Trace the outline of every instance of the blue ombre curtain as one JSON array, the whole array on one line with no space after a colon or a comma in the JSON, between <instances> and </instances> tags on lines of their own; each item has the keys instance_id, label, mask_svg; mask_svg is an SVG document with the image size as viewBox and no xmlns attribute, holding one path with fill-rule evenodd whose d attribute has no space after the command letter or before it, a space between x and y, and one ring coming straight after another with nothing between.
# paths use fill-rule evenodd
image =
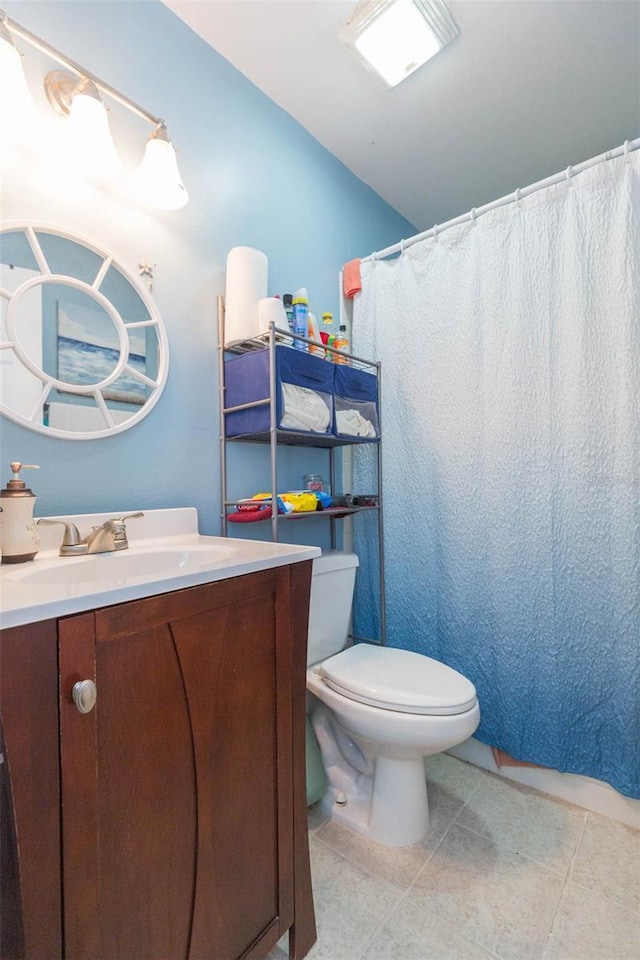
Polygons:
<instances>
[{"instance_id":1,"label":"blue ombre curtain","mask_svg":"<svg viewBox=\"0 0 640 960\"><path fill-rule=\"evenodd\" d=\"M354 351L381 359L388 643L443 660L472 679L477 688L483 717L476 737L522 760L607 781L627 796L640 797L640 150L597 165L575 176L410 247L396 260L363 263L363 289L354 303ZM355 634L376 635L375 563L362 565L355 608ZM370 489L370 456L356 449L354 490ZM375 530L356 527L356 551L375 560Z\"/></svg>"}]
</instances>

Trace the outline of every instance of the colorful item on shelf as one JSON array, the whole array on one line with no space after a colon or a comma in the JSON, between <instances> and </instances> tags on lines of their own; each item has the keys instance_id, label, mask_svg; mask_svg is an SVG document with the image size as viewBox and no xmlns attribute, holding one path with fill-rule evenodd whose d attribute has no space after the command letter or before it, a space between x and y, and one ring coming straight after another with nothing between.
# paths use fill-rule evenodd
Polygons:
<instances>
[{"instance_id":1,"label":"colorful item on shelf","mask_svg":"<svg viewBox=\"0 0 640 960\"><path fill-rule=\"evenodd\" d=\"M319 500L315 492L308 492L292 491L283 493L278 495L278 507L280 513L303 512L311 512L322 508L319 504ZM271 499L271 493L259 493L254 496L253 500L258 500Z\"/></svg>"},{"instance_id":2,"label":"colorful item on shelf","mask_svg":"<svg viewBox=\"0 0 640 960\"><path fill-rule=\"evenodd\" d=\"M331 505L331 496L323 491L293 491L280 494L277 497L278 514L303 513L310 513L315 512ZM271 517L271 493L258 493L248 500L238 503L235 512L228 515L227 519L232 522L254 522Z\"/></svg>"},{"instance_id":3,"label":"colorful item on shelf","mask_svg":"<svg viewBox=\"0 0 640 960\"><path fill-rule=\"evenodd\" d=\"M238 505L235 512L228 515L227 520L234 523L241 522L257 522L271 517L271 503L260 506L259 504L252 505L246 504Z\"/></svg>"}]
</instances>

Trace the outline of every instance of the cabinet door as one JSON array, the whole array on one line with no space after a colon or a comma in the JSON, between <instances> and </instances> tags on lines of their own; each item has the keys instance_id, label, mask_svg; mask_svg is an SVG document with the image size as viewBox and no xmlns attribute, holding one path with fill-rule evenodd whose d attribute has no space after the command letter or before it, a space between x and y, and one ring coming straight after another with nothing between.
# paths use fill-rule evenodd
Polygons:
<instances>
[{"instance_id":1,"label":"cabinet door","mask_svg":"<svg viewBox=\"0 0 640 960\"><path fill-rule=\"evenodd\" d=\"M270 943L292 923L291 676L291 617L278 616L277 582L288 583L285 571L269 571L121 605L61 621L59 629L62 808L65 957L69 960L99 957L103 960L181 958L224 960L242 956L267 930ZM85 715L70 700L75 682L94 679L97 689L97 706Z\"/></svg>"},{"instance_id":2,"label":"cabinet door","mask_svg":"<svg viewBox=\"0 0 640 960\"><path fill-rule=\"evenodd\" d=\"M0 748L3 758L0 768L0 957L4 960L50 960L61 956L61 928L59 799L56 622L46 621L0 631L0 725L2 729Z\"/></svg>"}]
</instances>

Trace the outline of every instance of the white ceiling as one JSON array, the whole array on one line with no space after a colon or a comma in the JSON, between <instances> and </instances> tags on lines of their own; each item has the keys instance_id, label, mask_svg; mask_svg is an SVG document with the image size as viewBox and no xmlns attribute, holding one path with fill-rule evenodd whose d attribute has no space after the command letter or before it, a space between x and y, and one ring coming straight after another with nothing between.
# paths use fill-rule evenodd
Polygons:
<instances>
[{"instance_id":1,"label":"white ceiling","mask_svg":"<svg viewBox=\"0 0 640 960\"><path fill-rule=\"evenodd\" d=\"M396 88L388 89L357 63L336 37L356 5L354 0L164 0L165 4L273 100L295 118L352 171L421 230L430 227L640 135L640 0L452 0L448 5L462 33L453 44Z\"/></svg>"}]
</instances>

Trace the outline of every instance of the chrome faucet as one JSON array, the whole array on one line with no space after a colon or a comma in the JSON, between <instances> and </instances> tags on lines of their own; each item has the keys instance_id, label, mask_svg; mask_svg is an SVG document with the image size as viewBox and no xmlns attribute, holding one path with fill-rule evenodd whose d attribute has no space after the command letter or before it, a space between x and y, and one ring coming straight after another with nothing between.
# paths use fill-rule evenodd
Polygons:
<instances>
[{"instance_id":1,"label":"chrome faucet","mask_svg":"<svg viewBox=\"0 0 640 960\"><path fill-rule=\"evenodd\" d=\"M128 548L126 525L125 521L129 519L144 517L144 512L137 512L118 518L109 519L99 526L94 527L91 532L82 540L77 527L73 522L61 520L38 519L37 524L52 525L61 524L65 527L62 543L59 550L59 556L64 557L119 551Z\"/></svg>"}]
</instances>

